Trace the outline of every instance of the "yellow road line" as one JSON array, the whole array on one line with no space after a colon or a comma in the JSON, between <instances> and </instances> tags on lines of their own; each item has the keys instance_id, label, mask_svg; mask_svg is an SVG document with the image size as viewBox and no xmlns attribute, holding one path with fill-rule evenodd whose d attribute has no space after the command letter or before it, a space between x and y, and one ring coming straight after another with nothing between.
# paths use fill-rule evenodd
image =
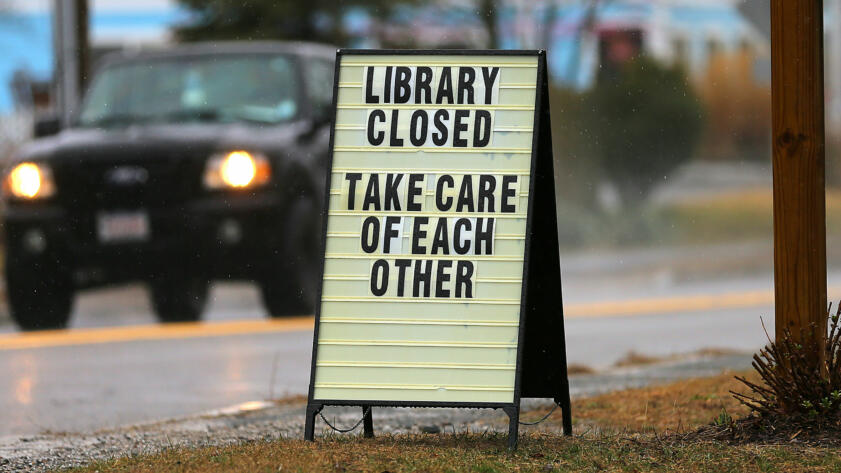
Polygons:
<instances>
[{"instance_id":1,"label":"yellow road line","mask_svg":"<svg viewBox=\"0 0 841 473\"><path fill-rule=\"evenodd\" d=\"M565 308L565 318L589 318L627 316L633 316L643 314L653 314L671 312L681 312L729 308L750 307L774 303L774 291L751 291L751 292L711 295L658 298L624 301L572 304Z\"/></svg>"},{"instance_id":2,"label":"yellow road line","mask_svg":"<svg viewBox=\"0 0 841 473\"><path fill-rule=\"evenodd\" d=\"M0 334L0 351L20 349L61 346L151 340L199 338L231 335L312 330L315 321L311 315L273 320L252 320L217 322L199 322L83 329L48 331L19 334Z\"/></svg>"},{"instance_id":3,"label":"yellow road line","mask_svg":"<svg viewBox=\"0 0 841 473\"><path fill-rule=\"evenodd\" d=\"M588 318L630 316L649 314L692 312L707 310L754 307L774 304L774 290L759 290L736 293L708 294L646 299L574 304L565 305L564 315L568 318ZM841 294L841 286L827 288L830 294ZM765 315L773 316L773 312Z\"/></svg>"}]
</instances>

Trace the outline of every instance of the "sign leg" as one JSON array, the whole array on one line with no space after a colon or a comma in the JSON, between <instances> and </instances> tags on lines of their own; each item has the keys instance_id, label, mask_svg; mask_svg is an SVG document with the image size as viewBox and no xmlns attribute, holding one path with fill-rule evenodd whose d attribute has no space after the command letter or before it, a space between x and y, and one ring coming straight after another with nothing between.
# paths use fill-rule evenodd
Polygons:
<instances>
[{"instance_id":1,"label":"sign leg","mask_svg":"<svg viewBox=\"0 0 841 473\"><path fill-rule=\"evenodd\" d=\"M555 403L561 407L562 411L562 416L563 434L566 436L572 436L572 421L570 401L569 392L567 388L565 395L562 393L563 398L557 399L559 398L554 399Z\"/></svg>"},{"instance_id":2,"label":"sign leg","mask_svg":"<svg viewBox=\"0 0 841 473\"><path fill-rule=\"evenodd\" d=\"M319 405L312 404L308 404L306 413L305 426L304 439L307 441L314 441L314 426L316 417L321 410L323 406Z\"/></svg>"},{"instance_id":3,"label":"sign leg","mask_svg":"<svg viewBox=\"0 0 841 473\"><path fill-rule=\"evenodd\" d=\"M535 165L533 193L534 203L533 214L541 217L534 220L528 241L531 245L527 262L527 284L525 292L524 323L525 329L521 371L520 398L553 398L556 405L562 409L564 435L572 435L572 424L567 363L561 281L561 272L555 191L553 149L551 137L548 85L543 75L538 89L541 118L539 124L538 158Z\"/></svg>"},{"instance_id":4,"label":"sign leg","mask_svg":"<svg viewBox=\"0 0 841 473\"><path fill-rule=\"evenodd\" d=\"M362 406L364 419L363 422L363 436L366 438L374 438L373 424L372 407L368 406Z\"/></svg>"},{"instance_id":5,"label":"sign leg","mask_svg":"<svg viewBox=\"0 0 841 473\"><path fill-rule=\"evenodd\" d=\"M513 450L517 449L519 425L519 407L507 407L503 408L509 419L508 448L509 450Z\"/></svg>"},{"instance_id":6,"label":"sign leg","mask_svg":"<svg viewBox=\"0 0 841 473\"><path fill-rule=\"evenodd\" d=\"M567 359L566 355L565 329L562 322L559 348L562 359L560 364L561 372L559 378L560 383L559 391L554 399L555 403L562 408L562 418L563 432L565 436L572 436L572 427L571 404L569 386Z\"/></svg>"}]
</instances>

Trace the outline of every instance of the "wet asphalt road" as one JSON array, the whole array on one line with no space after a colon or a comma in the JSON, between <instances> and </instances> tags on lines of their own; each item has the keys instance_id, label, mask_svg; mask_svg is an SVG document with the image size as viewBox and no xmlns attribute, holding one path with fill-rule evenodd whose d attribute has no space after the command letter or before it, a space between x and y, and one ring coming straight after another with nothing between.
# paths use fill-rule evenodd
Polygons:
<instances>
[{"instance_id":1,"label":"wet asphalt road","mask_svg":"<svg viewBox=\"0 0 841 473\"><path fill-rule=\"evenodd\" d=\"M196 413L244 402L307 393L312 331L301 325L278 323L267 329L204 337L182 336L164 337L156 335L144 288L132 287L87 293L78 299L70 333L94 327L125 327L106 330L104 337L128 334L129 341L79 342L64 346L15 347L12 343L21 339L8 322L0 323L0 436L85 431ZM768 330L773 333L773 313L770 299L771 275L764 275L678 283L660 275L638 279L612 280L602 277L567 280L564 287L569 362L603 369L631 351L652 355L686 353L709 347L753 352L765 342L759 318L764 316ZM265 319L255 288L247 284L228 284L215 286L206 320L224 327L256 323ZM153 330L146 339L131 339L132 332ZM830 288L841 282L841 273L831 273Z\"/></svg>"},{"instance_id":2,"label":"wet asphalt road","mask_svg":"<svg viewBox=\"0 0 841 473\"><path fill-rule=\"evenodd\" d=\"M202 338L185 338L49 347L19 350L0 350L0 433L0 435L30 434L46 431L85 431L206 411L251 400L283 397L304 392L307 388L312 334L310 330ZM155 323L142 286L86 293L77 302L71 328L119 326L141 326ZM208 321L263 319L265 315L259 304L257 292L252 286L243 284L214 287L211 305L206 317ZM274 387L270 385L273 365L276 370Z\"/></svg>"}]
</instances>

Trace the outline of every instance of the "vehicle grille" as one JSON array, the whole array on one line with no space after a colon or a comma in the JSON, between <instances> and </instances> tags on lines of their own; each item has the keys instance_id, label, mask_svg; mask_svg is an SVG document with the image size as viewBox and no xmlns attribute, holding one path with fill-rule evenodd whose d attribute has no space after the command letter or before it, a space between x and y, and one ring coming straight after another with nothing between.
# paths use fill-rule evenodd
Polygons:
<instances>
[{"instance_id":1,"label":"vehicle grille","mask_svg":"<svg viewBox=\"0 0 841 473\"><path fill-rule=\"evenodd\" d=\"M68 236L76 248L97 251L100 246L97 234L97 216L103 212L118 211L147 210L150 221L151 240L142 246L165 244L169 240L182 234L185 224L181 210L186 202L200 190L201 167L193 160L169 156L113 159L67 159L53 165L53 172L56 183L58 203L68 211ZM123 173L123 179L113 179L113 172ZM132 174L142 173L143 179L132 179Z\"/></svg>"},{"instance_id":2,"label":"vehicle grille","mask_svg":"<svg viewBox=\"0 0 841 473\"><path fill-rule=\"evenodd\" d=\"M58 191L58 198L65 207L73 211L169 207L183 202L191 195L195 194L201 170L192 165L189 160L171 157L112 160L101 159L88 161L64 162L54 167L53 171Z\"/></svg>"}]
</instances>

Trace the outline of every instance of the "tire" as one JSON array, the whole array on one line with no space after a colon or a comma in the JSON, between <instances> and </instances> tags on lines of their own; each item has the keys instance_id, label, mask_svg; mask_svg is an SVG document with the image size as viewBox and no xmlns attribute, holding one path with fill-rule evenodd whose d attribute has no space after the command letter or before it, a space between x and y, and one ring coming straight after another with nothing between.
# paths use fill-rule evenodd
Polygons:
<instances>
[{"instance_id":1,"label":"tire","mask_svg":"<svg viewBox=\"0 0 841 473\"><path fill-rule=\"evenodd\" d=\"M267 259L271 263L262 271L262 275L258 280L262 302L269 315L273 318L313 314L316 302L316 295L319 266L319 244L320 236L318 219L319 213L311 199L300 199L290 211L289 221L294 222L291 226L297 230L287 239L285 251L279 252Z\"/></svg>"},{"instance_id":2,"label":"tire","mask_svg":"<svg viewBox=\"0 0 841 473\"><path fill-rule=\"evenodd\" d=\"M200 320L206 306L209 284L208 280L200 277L186 277L182 278L164 277L150 282L149 286L152 305L158 320L162 322L187 322Z\"/></svg>"},{"instance_id":3,"label":"tire","mask_svg":"<svg viewBox=\"0 0 841 473\"><path fill-rule=\"evenodd\" d=\"M299 284L288 281L274 280L276 281L264 280L259 282L261 299L266 310L271 317L275 318L299 315L312 314L314 307L314 303L303 296L303 291L298 288Z\"/></svg>"},{"instance_id":4,"label":"tire","mask_svg":"<svg viewBox=\"0 0 841 473\"><path fill-rule=\"evenodd\" d=\"M43 271L44 277L34 278L31 270L16 270L9 267L6 272L6 289L10 313L12 318L21 330L26 331L58 329L65 328L69 320L73 304L74 292L69 276L57 271L53 272Z\"/></svg>"}]
</instances>

